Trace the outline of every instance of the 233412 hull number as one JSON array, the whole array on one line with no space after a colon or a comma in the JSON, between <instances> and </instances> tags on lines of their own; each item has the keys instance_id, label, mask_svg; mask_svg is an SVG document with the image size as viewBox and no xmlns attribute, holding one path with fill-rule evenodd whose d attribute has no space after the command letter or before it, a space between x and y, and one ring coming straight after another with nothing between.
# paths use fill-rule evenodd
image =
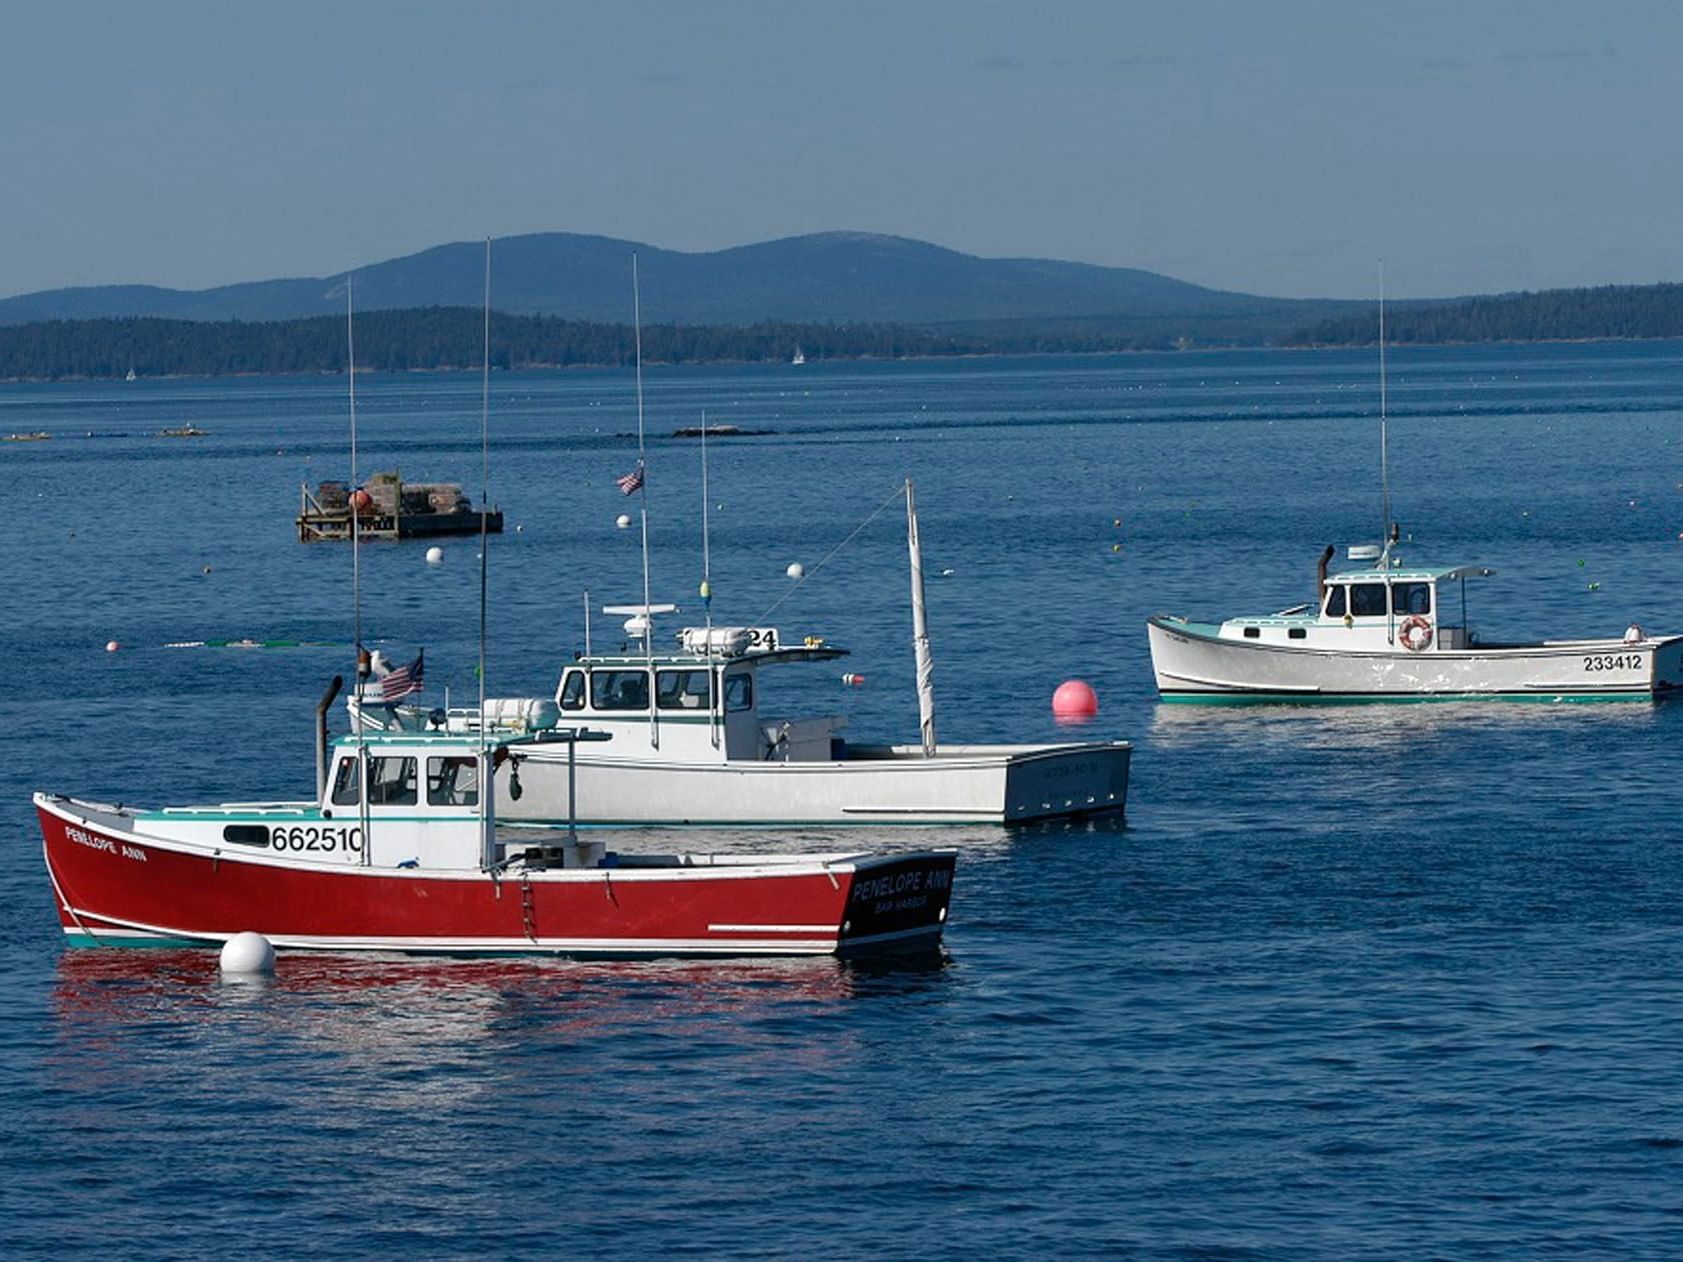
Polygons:
<instances>
[{"instance_id":1,"label":"233412 hull number","mask_svg":"<svg viewBox=\"0 0 1683 1262\"><path fill-rule=\"evenodd\" d=\"M1583 658L1585 672L1595 672L1630 669L1645 669L1644 658L1638 654L1618 655L1588 655Z\"/></svg>"}]
</instances>

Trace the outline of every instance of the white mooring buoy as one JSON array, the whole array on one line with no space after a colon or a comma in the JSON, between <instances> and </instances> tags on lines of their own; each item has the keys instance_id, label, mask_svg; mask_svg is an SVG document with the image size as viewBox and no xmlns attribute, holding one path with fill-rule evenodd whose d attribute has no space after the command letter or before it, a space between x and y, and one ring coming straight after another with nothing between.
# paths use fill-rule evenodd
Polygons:
<instances>
[{"instance_id":1,"label":"white mooring buoy","mask_svg":"<svg viewBox=\"0 0 1683 1262\"><path fill-rule=\"evenodd\" d=\"M220 966L222 973L271 975L275 968L275 952L269 941L260 933L245 931L234 935L225 942L220 954Z\"/></svg>"},{"instance_id":2,"label":"white mooring buoy","mask_svg":"<svg viewBox=\"0 0 1683 1262\"><path fill-rule=\"evenodd\" d=\"M444 558L444 553L442 548L436 545L428 548L425 554L425 560L428 565L435 566L440 565Z\"/></svg>"},{"instance_id":3,"label":"white mooring buoy","mask_svg":"<svg viewBox=\"0 0 1683 1262\"><path fill-rule=\"evenodd\" d=\"M803 577L805 573L804 566L799 562L793 562L788 565L786 572L787 576L792 579L799 579Z\"/></svg>"}]
</instances>

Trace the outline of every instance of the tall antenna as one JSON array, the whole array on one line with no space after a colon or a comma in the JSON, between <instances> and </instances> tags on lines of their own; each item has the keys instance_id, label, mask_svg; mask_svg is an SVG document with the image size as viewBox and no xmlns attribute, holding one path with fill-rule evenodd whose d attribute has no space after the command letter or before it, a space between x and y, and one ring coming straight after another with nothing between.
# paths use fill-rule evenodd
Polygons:
<instances>
[{"instance_id":1,"label":"tall antenna","mask_svg":"<svg viewBox=\"0 0 1683 1262\"><path fill-rule=\"evenodd\" d=\"M488 573L487 520L490 504L488 485L488 420L489 396L490 317L491 240L488 236L485 243L483 313L482 400L482 475L480 547L481 590L480 594L479 659L479 696L482 734L484 727L485 671L488 597L487 588Z\"/></svg>"},{"instance_id":2,"label":"tall antenna","mask_svg":"<svg viewBox=\"0 0 1683 1262\"><path fill-rule=\"evenodd\" d=\"M355 384L353 280L348 274L345 285L346 297L347 367L350 415L350 484L351 532L353 560L353 643L356 659L353 690L357 703L357 712L352 726L356 744L358 819L363 840L361 855L361 863L366 866L372 862L372 824L361 706L365 699L364 685L371 677L370 660L362 642L360 607L360 507L356 498L361 491L358 467L358 441Z\"/></svg>"},{"instance_id":3,"label":"tall antenna","mask_svg":"<svg viewBox=\"0 0 1683 1262\"><path fill-rule=\"evenodd\" d=\"M487 236L485 244L483 313L482 400L481 452L482 458L482 488L480 518L480 581L478 687L479 741L476 777L482 781L478 795L483 859L488 867L495 856L489 840L489 806L492 777L485 758L487 729L486 700L486 656L488 589L488 544L487 521L490 505L488 486L488 431L490 330L491 238Z\"/></svg>"},{"instance_id":4,"label":"tall antenna","mask_svg":"<svg viewBox=\"0 0 1683 1262\"><path fill-rule=\"evenodd\" d=\"M707 458L707 423L704 407L701 411L701 479L703 546L703 574L699 589L703 601L706 633L706 659L708 663L709 730L710 740L716 749L720 741L717 690L714 682L711 607L708 467Z\"/></svg>"},{"instance_id":5,"label":"tall antenna","mask_svg":"<svg viewBox=\"0 0 1683 1262\"><path fill-rule=\"evenodd\" d=\"M701 479L703 546L703 574L699 590L704 606L706 626L708 633L709 657L711 654L711 631L712 627L710 604L711 599L710 566L708 465L707 460L707 426L705 409L701 410Z\"/></svg>"},{"instance_id":6,"label":"tall antenna","mask_svg":"<svg viewBox=\"0 0 1683 1262\"><path fill-rule=\"evenodd\" d=\"M349 385L350 431L350 481L353 497L360 488L358 472L358 441L355 384L353 306L352 278L347 276L345 287L347 326L347 373ZM353 645L359 655L357 679L361 682L360 657L363 647L361 637L360 600L359 512L352 502L351 529L353 548Z\"/></svg>"},{"instance_id":7,"label":"tall antenna","mask_svg":"<svg viewBox=\"0 0 1683 1262\"><path fill-rule=\"evenodd\" d=\"M1382 540L1381 563L1388 571L1392 529L1388 481L1387 384L1386 360L1384 264L1381 258L1378 267L1379 306L1378 346L1379 350L1381 462L1382 484Z\"/></svg>"},{"instance_id":8,"label":"tall antenna","mask_svg":"<svg viewBox=\"0 0 1683 1262\"><path fill-rule=\"evenodd\" d=\"M637 251L632 251L636 385L638 424L638 460L643 590L643 620L645 657L651 676L648 694L651 745L658 748L658 730L655 717L655 690L652 685L652 647L654 634L650 584L643 380L640 326L640 294Z\"/></svg>"}]
</instances>

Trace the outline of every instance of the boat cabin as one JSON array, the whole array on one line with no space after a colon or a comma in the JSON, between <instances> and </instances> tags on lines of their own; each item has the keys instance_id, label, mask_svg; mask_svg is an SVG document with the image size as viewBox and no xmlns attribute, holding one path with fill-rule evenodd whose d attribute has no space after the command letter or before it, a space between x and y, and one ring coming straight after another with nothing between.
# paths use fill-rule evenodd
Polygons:
<instances>
[{"instance_id":1,"label":"boat cabin","mask_svg":"<svg viewBox=\"0 0 1683 1262\"><path fill-rule=\"evenodd\" d=\"M487 800L480 801L486 772L513 758L517 767L524 750L543 745L607 739L597 733L566 730L531 734L488 734L482 749L478 736L434 730L339 736L326 751L325 778L316 803L231 803L140 812L135 816L146 832L159 837L228 848L231 853L266 851L291 859L360 867L472 870L499 865L507 856L496 834L495 776ZM562 854L566 847L552 847L556 866L587 866L600 858L601 846L568 840L576 853Z\"/></svg>"},{"instance_id":2,"label":"boat cabin","mask_svg":"<svg viewBox=\"0 0 1683 1262\"><path fill-rule=\"evenodd\" d=\"M1496 571L1483 567L1392 567L1388 569L1367 568L1326 574L1322 579L1318 604L1299 606L1266 616L1229 619L1220 625L1220 638L1277 643L1291 647L1391 651L1399 646L1414 652L1451 651L1472 648L1477 638L1466 618L1465 580L1492 576Z\"/></svg>"},{"instance_id":3,"label":"boat cabin","mask_svg":"<svg viewBox=\"0 0 1683 1262\"><path fill-rule=\"evenodd\" d=\"M829 716L789 719L766 718L760 711L759 671L765 666L839 659L848 653L814 638L797 645L783 645L775 628L686 628L678 633L679 651L581 655L561 673L554 699L561 723L584 725L613 734L614 740L595 753L598 758L637 758L658 749L663 757L695 762L766 761L815 762L839 759L845 717Z\"/></svg>"}]
</instances>

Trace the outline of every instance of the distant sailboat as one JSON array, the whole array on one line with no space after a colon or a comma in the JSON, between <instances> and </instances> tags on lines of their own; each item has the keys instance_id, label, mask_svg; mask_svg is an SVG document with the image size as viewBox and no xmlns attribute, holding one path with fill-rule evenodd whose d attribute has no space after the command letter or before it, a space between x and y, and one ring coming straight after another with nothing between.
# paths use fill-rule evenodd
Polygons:
<instances>
[{"instance_id":1,"label":"distant sailboat","mask_svg":"<svg viewBox=\"0 0 1683 1262\"><path fill-rule=\"evenodd\" d=\"M791 363L797 366L805 364L806 358L801 348L797 345L792 356Z\"/></svg>"},{"instance_id":2,"label":"distant sailboat","mask_svg":"<svg viewBox=\"0 0 1683 1262\"><path fill-rule=\"evenodd\" d=\"M126 375L125 380L128 382L132 382L137 380L137 375L135 369L131 366Z\"/></svg>"}]
</instances>

